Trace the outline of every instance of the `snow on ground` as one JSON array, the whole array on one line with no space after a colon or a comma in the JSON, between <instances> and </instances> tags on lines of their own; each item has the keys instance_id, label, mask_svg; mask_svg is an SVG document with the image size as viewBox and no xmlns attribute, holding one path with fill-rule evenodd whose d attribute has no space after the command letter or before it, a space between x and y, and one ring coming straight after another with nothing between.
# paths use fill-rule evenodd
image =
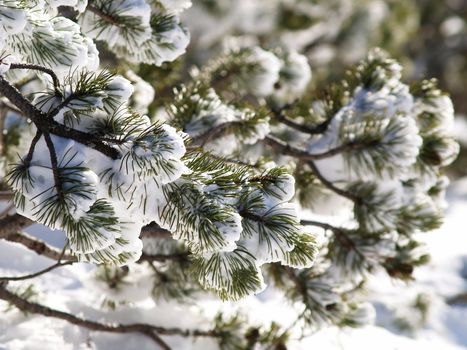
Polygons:
<instances>
[{"instance_id":1,"label":"snow on ground","mask_svg":"<svg viewBox=\"0 0 467 350\"><path fill-rule=\"evenodd\" d=\"M409 284L391 281L382 275L370 279L368 296L377 310L376 325L355 329L340 329L329 327L290 345L290 349L305 350L316 348L330 350L354 349L403 350L452 350L467 349L467 305L447 305L446 300L467 291L467 235L466 231L467 199L467 179L462 179L452 184L449 193L449 207L445 224L440 230L422 236L433 259L430 264L416 271L416 281ZM134 322L146 322L158 325L183 327L208 327L207 319L217 312L220 303L215 300L206 300L197 306L162 303L155 304L152 299L136 298L132 304L120 306L116 310L102 309L102 296L89 286L88 279L94 268L86 264L77 264L52 271L34 280L34 290L39 293L38 300L43 304L97 321ZM39 349L76 350L92 349L101 350L148 350L157 349L153 342L138 334L127 334L123 335L92 332L59 320L33 315L26 316L14 309L9 310L6 303L0 302L0 350L35 350ZM19 245L0 241L0 276L18 275L33 272L51 265L51 260L38 256ZM259 322L279 321L286 326L292 323L294 312L278 295L267 291L257 297L249 297L236 306L242 310L254 310L253 319ZM175 349L209 350L216 348L211 340L193 340L176 337L165 337L166 341ZM50 243L60 247L64 243L59 233L48 233L36 226L31 232L42 238L46 237ZM418 297L428 305L426 320L419 311L412 307ZM24 290L32 281L25 281L10 284ZM223 304L221 309L229 309L233 304ZM137 288L147 289L144 283ZM412 330L406 326L415 325Z\"/></svg>"}]
</instances>

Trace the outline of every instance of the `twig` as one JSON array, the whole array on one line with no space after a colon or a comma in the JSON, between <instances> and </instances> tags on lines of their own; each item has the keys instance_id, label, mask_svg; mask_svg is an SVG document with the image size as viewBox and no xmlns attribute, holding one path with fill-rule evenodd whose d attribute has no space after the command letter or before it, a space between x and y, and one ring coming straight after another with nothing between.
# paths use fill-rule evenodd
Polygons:
<instances>
[{"instance_id":1,"label":"twig","mask_svg":"<svg viewBox=\"0 0 467 350\"><path fill-rule=\"evenodd\" d=\"M323 176L314 162L308 160L308 164L317 178L321 181L322 184L334 192L358 204L362 201L362 198L361 198L354 194L350 192L344 190L336 186L330 181Z\"/></svg>"},{"instance_id":2,"label":"twig","mask_svg":"<svg viewBox=\"0 0 467 350\"><path fill-rule=\"evenodd\" d=\"M25 275L20 276L0 277L0 282L3 281L20 281L34 278L49 272L57 268L68 265L71 265L77 261L67 261L63 262L59 261L58 262L44 269L37 272Z\"/></svg>"},{"instance_id":3,"label":"twig","mask_svg":"<svg viewBox=\"0 0 467 350\"><path fill-rule=\"evenodd\" d=\"M212 128L200 135L192 138L192 141L193 145L199 145L202 147L208 143L208 142L225 135L228 134L228 133L235 124L239 124L240 122L235 121L233 122L229 122L223 123Z\"/></svg>"},{"instance_id":4,"label":"twig","mask_svg":"<svg viewBox=\"0 0 467 350\"><path fill-rule=\"evenodd\" d=\"M346 229L337 227L329 224L312 220L301 220L299 224L307 226L305 225L320 227L326 230L330 231L334 234L336 239L344 246L353 250L364 259L366 259L364 255L358 248L353 240L347 235Z\"/></svg>"},{"instance_id":5,"label":"twig","mask_svg":"<svg viewBox=\"0 0 467 350\"><path fill-rule=\"evenodd\" d=\"M245 161L234 159L224 157L216 155L212 153L206 153L209 157L215 159L215 160L219 160L227 163L239 165L244 166L255 169L257 169L260 167L259 166L255 164L249 163Z\"/></svg>"},{"instance_id":6,"label":"twig","mask_svg":"<svg viewBox=\"0 0 467 350\"><path fill-rule=\"evenodd\" d=\"M330 224L312 220L301 220L300 223L302 225L316 226L324 229L327 230L334 232L338 231L342 231L342 229L334 226Z\"/></svg>"},{"instance_id":7,"label":"twig","mask_svg":"<svg viewBox=\"0 0 467 350\"><path fill-rule=\"evenodd\" d=\"M65 253L55 248L36 238L25 233L17 232L7 237L6 236L6 240L23 245L30 250L34 251L36 254L44 256L54 260L59 260L61 256L64 259L68 261L73 261L77 259L73 256Z\"/></svg>"},{"instance_id":8,"label":"twig","mask_svg":"<svg viewBox=\"0 0 467 350\"><path fill-rule=\"evenodd\" d=\"M28 153L27 154L23 161L26 166L30 166L29 165L32 160L35 149L36 146L42 135L42 132L39 130L38 129L34 137L31 142Z\"/></svg>"},{"instance_id":9,"label":"twig","mask_svg":"<svg viewBox=\"0 0 467 350\"><path fill-rule=\"evenodd\" d=\"M50 134L46 133L45 132L44 136L48 150L49 150L51 164L54 180L54 182L58 197L62 201L64 197L62 186L60 179L60 177L58 165L58 161L56 153L55 147L51 139Z\"/></svg>"},{"instance_id":10,"label":"twig","mask_svg":"<svg viewBox=\"0 0 467 350\"><path fill-rule=\"evenodd\" d=\"M307 151L303 149L298 148L287 143L275 137L270 135L265 137L264 141L269 145L283 154L306 160L319 160L331 157L338 154L350 151L371 147L374 144L372 143L350 142L336 147L321 153L314 154Z\"/></svg>"},{"instance_id":11,"label":"twig","mask_svg":"<svg viewBox=\"0 0 467 350\"><path fill-rule=\"evenodd\" d=\"M5 136L4 132L5 126L6 117L8 112L8 108L4 102L0 106L0 155L4 156L6 147L5 142Z\"/></svg>"},{"instance_id":12,"label":"twig","mask_svg":"<svg viewBox=\"0 0 467 350\"><path fill-rule=\"evenodd\" d=\"M88 5L86 8L86 9L100 17L105 21L113 25L117 26L121 26L121 25L115 18L108 14L104 12L100 9L92 5Z\"/></svg>"},{"instance_id":13,"label":"twig","mask_svg":"<svg viewBox=\"0 0 467 350\"><path fill-rule=\"evenodd\" d=\"M177 328L167 328L146 324L139 323L133 324L110 324L101 323L89 320L73 315L69 313L53 309L43 305L26 300L8 290L5 282L0 282L0 299L4 300L15 306L20 310L26 312L64 320L72 324L80 326L94 331L98 331L114 333L140 333L149 337L163 348L170 350L170 347L161 339L159 335L175 335L187 337L191 336L196 337L217 337L221 335L214 331L190 330L185 330Z\"/></svg>"},{"instance_id":14,"label":"twig","mask_svg":"<svg viewBox=\"0 0 467 350\"><path fill-rule=\"evenodd\" d=\"M35 70L40 71L49 75L52 79L54 87L55 93L59 95L60 96L62 95L60 91L60 85L59 80L54 71L48 68L38 65L33 64L17 63L13 63L10 65L10 69L24 69Z\"/></svg>"},{"instance_id":15,"label":"twig","mask_svg":"<svg viewBox=\"0 0 467 350\"><path fill-rule=\"evenodd\" d=\"M315 126L310 126L301 124L287 117L283 114L283 110L288 106L280 109L274 108L271 109L272 114L276 120L300 132L314 135L323 133L326 129L330 122L330 119L325 121L322 123Z\"/></svg>"},{"instance_id":16,"label":"twig","mask_svg":"<svg viewBox=\"0 0 467 350\"><path fill-rule=\"evenodd\" d=\"M34 224L35 222L19 214L15 214L6 217L0 220L0 238L6 238L13 234L14 234L28 226Z\"/></svg>"},{"instance_id":17,"label":"twig","mask_svg":"<svg viewBox=\"0 0 467 350\"><path fill-rule=\"evenodd\" d=\"M467 303L467 293L461 293L454 296L450 297L446 299L446 303L451 306L465 306Z\"/></svg>"},{"instance_id":18,"label":"twig","mask_svg":"<svg viewBox=\"0 0 467 350\"><path fill-rule=\"evenodd\" d=\"M61 257L67 261L77 262L76 257L68 253L65 253L26 233L15 232L4 238L8 241L20 244L39 255L47 257L54 260L59 260ZM138 262L149 261L147 262L156 261L163 262L168 260L177 261L184 261L188 259L190 255L189 251L184 253L168 254L143 254ZM141 237L155 237L165 239L171 238L172 237L169 231L159 228L154 225L149 225L142 228Z\"/></svg>"},{"instance_id":19,"label":"twig","mask_svg":"<svg viewBox=\"0 0 467 350\"><path fill-rule=\"evenodd\" d=\"M8 201L12 200L14 196L12 192L8 191L0 191L0 200L3 200Z\"/></svg>"},{"instance_id":20,"label":"twig","mask_svg":"<svg viewBox=\"0 0 467 350\"><path fill-rule=\"evenodd\" d=\"M80 143L96 150L113 159L117 159L121 153L118 150L102 142L100 139L93 135L74 129L65 126L53 120L46 114L37 108L28 100L14 87L2 77L0 77L0 92L26 116L31 119L39 130L44 133L48 132L58 136L72 139Z\"/></svg>"}]
</instances>

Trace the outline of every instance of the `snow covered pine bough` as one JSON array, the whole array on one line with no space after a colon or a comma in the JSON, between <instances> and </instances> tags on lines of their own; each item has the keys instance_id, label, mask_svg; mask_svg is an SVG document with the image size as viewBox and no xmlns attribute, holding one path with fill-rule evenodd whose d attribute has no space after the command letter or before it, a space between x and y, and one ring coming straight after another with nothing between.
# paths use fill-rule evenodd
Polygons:
<instances>
[{"instance_id":1,"label":"snow covered pine bough","mask_svg":"<svg viewBox=\"0 0 467 350\"><path fill-rule=\"evenodd\" d=\"M311 70L304 56L280 46L265 49L242 40L234 41L205 65L187 72L183 64L169 64L185 53L191 35L180 21L180 14L191 6L190 0L54 0L20 1L0 0L0 94L2 198L14 197L15 214L8 207L0 221L0 239L18 243L58 262L31 275L0 277L0 298L24 312L58 318L95 331L121 333L140 332L155 341L161 349L169 349L170 337L209 338L221 349L286 349L292 327L249 323L243 315L218 315L196 328L165 328L163 324L102 323L44 306L26 291L14 287L15 281L36 277L61 266L87 262L98 265L90 274L104 295L119 295L136 276L152 283L145 299L199 302L216 294L223 300L238 300L268 288L281 293L298 312L294 325L309 331L327 324L358 326L371 319L371 308L360 298L366 276L383 269L393 278L410 280L414 267L427 261L427 255L421 253L413 233L432 230L441 224L447 180L441 170L456 158L458 146L449 133L454 114L451 100L430 80L407 85L401 81L401 66L380 50L373 50L338 83L324 88L310 85ZM66 243L63 252L21 231L35 222L64 232ZM151 70L158 73L158 81L145 82L140 76ZM105 307L118 308L123 299L108 297ZM329 207L338 208L337 217L319 215ZM153 84L165 100L155 106ZM318 241L315 234L325 231Z\"/></svg>"}]
</instances>

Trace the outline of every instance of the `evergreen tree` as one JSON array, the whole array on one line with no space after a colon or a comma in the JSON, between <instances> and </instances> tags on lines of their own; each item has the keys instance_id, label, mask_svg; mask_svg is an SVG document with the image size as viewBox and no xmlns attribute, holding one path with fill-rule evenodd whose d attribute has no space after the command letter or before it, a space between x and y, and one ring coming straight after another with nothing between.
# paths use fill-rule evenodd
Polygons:
<instances>
[{"instance_id":1,"label":"evergreen tree","mask_svg":"<svg viewBox=\"0 0 467 350\"><path fill-rule=\"evenodd\" d=\"M58 261L53 266L30 276L0 277L0 297L23 311L59 318L90 329L113 332L141 332L165 349L170 349L161 336L213 337L221 349L283 349L287 346L288 330L276 325L253 325L241 316L217 315L209 325L189 330L144 324L108 326L48 308L12 288L15 280L30 278L64 265L86 262L98 265L92 280L103 285L104 294L111 295L131 280L146 279L151 282L151 297L185 303L213 293L223 300L237 300L264 290L267 285L280 292L297 307L297 323L314 330L325 324L352 326L366 324L372 310L358 297L368 274L382 270L395 279L410 280L415 267L426 262L429 257L421 252L415 234L439 228L443 218L444 194L448 181L442 170L456 158L459 147L450 134L454 112L450 97L439 89L434 79L404 84L401 65L381 49L374 49L338 79L326 85L314 84L308 58L298 52L311 43L301 43L294 48L283 44L292 31L314 28L314 19L306 16L307 1L272 1L275 34L261 42L243 37L228 40L206 60L197 49L187 49L191 34L182 23L181 15L190 20L190 0L125 0L26 1L0 0L0 78L2 137L1 144L3 197L12 196L16 212L1 219L0 238L14 241ZM61 253L20 231L35 222L64 232L67 244ZM227 2L200 1L194 10L210 15L232 11ZM344 220L321 219L329 207ZM116 308L123 299L108 297L107 305ZM342 1L330 1L325 9L332 12ZM342 8L342 20L363 10L348 13ZM248 23L236 23L248 32ZM323 228L326 235L316 239ZM194 69L194 62L205 62Z\"/></svg>"}]
</instances>

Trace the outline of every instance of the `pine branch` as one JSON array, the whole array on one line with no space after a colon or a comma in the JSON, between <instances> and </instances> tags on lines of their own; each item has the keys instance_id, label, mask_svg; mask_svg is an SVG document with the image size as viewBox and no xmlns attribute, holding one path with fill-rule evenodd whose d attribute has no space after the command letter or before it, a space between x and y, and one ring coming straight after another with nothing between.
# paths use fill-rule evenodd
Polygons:
<instances>
[{"instance_id":1,"label":"pine branch","mask_svg":"<svg viewBox=\"0 0 467 350\"><path fill-rule=\"evenodd\" d=\"M20 244L24 246L28 249L34 251L36 254L44 256L54 260L59 260L60 257L68 261L73 261L77 259L73 256L66 253L62 255L62 251L55 248L36 238L25 233L16 232L16 233L9 235L6 239L7 241L14 242Z\"/></svg>"},{"instance_id":2,"label":"pine branch","mask_svg":"<svg viewBox=\"0 0 467 350\"><path fill-rule=\"evenodd\" d=\"M24 312L60 319L68 322L71 324L86 328L93 331L98 331L114 333L139 333L149 337L165 350L170 350L170 347L161 339L159 335L168 335L188 337L218 337L222 335L214 331L190 330L185 330L177 328L165 328L143 323L129 324L101 323L89 320L73 315L69 313L53 309L43 305L29 301L7 290L7 282L0 282L0 299L10 303L20 310Z\"/></svg>"},{"instance_id":3,"label":"pine branch","mask_svg":"<svg viewBox=\"0 0 467 350\"><path fill-rule=\"evenodd\" d=\"M321 183L329 189L338 194L352 201L357 204L361 203L362 199L356 195L350 192L344 190L336 186L330 181L323 176L314 162L310 161L309 160L307 164L308 164L317 178L321 181Z\"/></svg>"},{"instance_id":4,"label":"pine branch","mask_svg":"<svg viewBox=\"0 0 467 350\"><path fill-rule=\"evenodd\" d=\"M61 257L67 261L77 261L75 256L65 253L62 256L62 251L55 248L36 238L25 233L21 233L13 227L7 231L12 232L3 236L0 229L0 238L6 239L8 241L20 244L39 255L45 256L53 260L57 260ZM143 227L141 230L141 238L147 237L163 239L171 239L172 235L170 231L160 228L157 224L153 223ZM139 261L158 261L163 262L168 260L183 261L189 258L190 253L181 253L168 255L161 254L153 255L143 254ZM0 222L1 227L9 226L11 224L3 219ZM18 220L27 219L17 214L20 218L15 219ZM34 222L30 221L32 225Z\"/></svg>"},{"instance_id":5,"label":"pine branch","mask_svg":"<svg viewBox=\"0 0 467 350\"><path fill-rule=\"evenodd\" d=\"M19 276L4 277L0 277L0 284L1 282L2 281L21 281L34 278L47 273L57 268L68 265L71 265L77 261L67 261L63 262L59 261L58 262L44 269L37 272L25 275Z\"/></svg>"},{"instance_id":6,"label":"pine branch","mask_svg":"<svg viewBox=\"0 0 467 350\"><path fill-rule=\"evenodd\" d=\"M5 103L1 103L3 104L0 104L0 154L1 156L5 155L6 151L5 134L4 134L6 118L8 113L8 108Z\"/></svg>"},{"instance_id":7,"label":"pine branch","mask_svg":"<svg viewBox=\"0 0 467 350\"><path fill-rule=\"evenodd\" d=\"M8 191L0 191L0 200L2 200L9 201L13 199L14 195L12 192Z\"/></svg>"},{"instance_id":8,"label":"pine branch","mask_svg":"<svg viewBox=\"0 0 467 350\"><path fill-rule=\"evenodd\" d=\"M31 225L35 223L35 222L19 214L14 214L16 215L11 215L4 218L0 220L0 238L6 238Z\"/></svg>"},{"instance_id":9,"label":"pine branch","mask_svg":"<svg viewBox=\"0 0 467 350\"><path fill-rule=\"evenodd\" d=\"M301 225L308 226L306 225L320 227L324 229L332 232L340 243L345 246L354 250L359 254L362 256L358 250L353 240L346 234L345 229L337 227L334 226L327 223L320 222L311 220L301 220L300 223Z\"/></svg>"},{"instance_id":10,"label":"pine branch","mask_svg":"<svg viewBox=\"0 0 467 350\"><path fill-rule=\"evenodd\" d=\"M58 162L54 144L53 143L50 137L50 134L46 133L44 135L47 147L49 151L51 163L55 186L57 193L59 199L62 200L64 199L64 195L62 187L62 184L60 180L60 176L58 166Z\"/></svg>"},{"instance_id":11,"label":"pine branch","mask_svg":"<svg viewBox=\"0 0 467 350\"><path fill-rule=\"evenodd\" d=\"M2 280L3 281L20 281L34 278L49 272L57 268L64 266L73 264L76 261L68 261L62 262L62 260L65 254L68 244L66 244L63 248L59 255L57 263L35 273L25 275L21 276L3 277L0 277L0 284Z\"/></svg>"},{"instance_id":12,"label":"pine branch","mask_svg":"<svg viewBox=\"0 0 467 350\"><path fill-rule=\"evenodd\" d=\"M61 96L59 79L58 78L53 70L42 66L33 64L17 63L13 63L10 65L10 69L24 69L35 70L40 71L49 75L52 79L55 93L59 96Z\"/></svg>"},{"instance_id":13,"label":"pine branch","mask_svg":"<svg viewBox=\"0 0 467 350\"><path fill-rule=\"evenodd\" d=\"M42 132L48 132L61 137L72 139L80 143L96 150L113 159L117 159L119 156L119 151L116 149L104 143L93 135L74 129L65 126L49 118L49 116L38 109L28 100L14 87L2 77L0 77L0 92L23 113L34 122L37 128Z\"/></svg>"},{"instance_id":14,"label":"pine branch","mask_svg":"<svg viewBox=\"0 0 467 350\"><path fill-rule=\"evenodd\" d=\"M283 111L290 106L285 106L279 109L275 108L271 108L271 112L275 119L283 124L303 133L311 134L312 135L321 134L325 131L331 120L331 119L327 120L322 123L315 126L311 126L300 124L284 115Z\"/></svg>"},{"instance_id":15,"label":"pine branch","mask_svg":"<svg viewBox=\"0 0 467 350\"><path fill-rule=\"evenodd\" d=\"M290 267L286 266L281 266L281 267L286 273L286 274L293 283L294 284L297 291L299 291L299 292L303 299L303 302L306 306L308 303L309 295L306 287L302 282L297 276L294 269Z\"/></svg>"},{"instance_id":16,"label":"pine branch","mask_svg":"<svg viewBox=\"0 0 467 350\"><path fill-rule=\"evenodd\" d=\"M60 111L61 110L69 104L76 96L73 93L68 96L58 105L48 112L48 114L47 114L50 119L54 118Z\"/></svg>"},{"instance_id":17,"label":"pine branch","mask_svg":"<svg viewBox=\"0 0 467 350\"><path fill-rule=\"evenodd\" d=\"M29 165L32 160L35 147L37 143L40 139L42 135L42 131L38 130L35 135L31 142L29 150L24 160L24 164L27 166L29 166Z\"/></svg>"},{"instance_id":18,"label":"pine branch","mask_svg":"<svg viewBox=\"0 0 467 350\"><path fill-rule=\"evenodd\" d=\"M269 145L284 155L288 155L297 158L307 160L319 160L331 157L337 155L341 153L352 151L374 146L374 142L350 142L336 147L327 151L321 153L315 154L310 153L303 149L298 148L287 143L273 136L270 135L265 137L264 141Z\"/></svg>"},{"instance_id":19,"label":"pine branch","mask_svg":"<svg viewBox=\"0 0 467 350\"><path fill-rule=\"evenodd\" d=\"M193 137L192 140L193 145L199 145L202 147L207 143L220 137L227 135L232 128L233 127L237 124L241 123L237 121L233 121L231 122L227 122L216 126L210 129L204 133L196 137Z\"/></svg>"},{"instance_id":20,"label":"pine branch","mask_svg":"<svg viewBox=\"0 0 467 350\"><path fill-rule=\"evenodd\" d=\"M243 166L254 169L259 169L260 167L256 164L248 163L248 162L237 159L222 157L223 156L218 156L212 153L208 153L204 152L206 154L211 158L215 160L231 164ZM201 148L196 148L193 150L196 150L200 152L203 152Z\"/></svg>"},{"instance_id":21,"label":"pine branch","mask_svg":"<svg viewBox=\"0 0 467 350\"><path fill-rule=\"evenodd\" d=\"M110 24L117 26L121 26L121 25L115 18L108 14L104 12L100 9L90 4L89 3L85 10L88 10L101 18Z\"/></svg>"}]
</instances>

